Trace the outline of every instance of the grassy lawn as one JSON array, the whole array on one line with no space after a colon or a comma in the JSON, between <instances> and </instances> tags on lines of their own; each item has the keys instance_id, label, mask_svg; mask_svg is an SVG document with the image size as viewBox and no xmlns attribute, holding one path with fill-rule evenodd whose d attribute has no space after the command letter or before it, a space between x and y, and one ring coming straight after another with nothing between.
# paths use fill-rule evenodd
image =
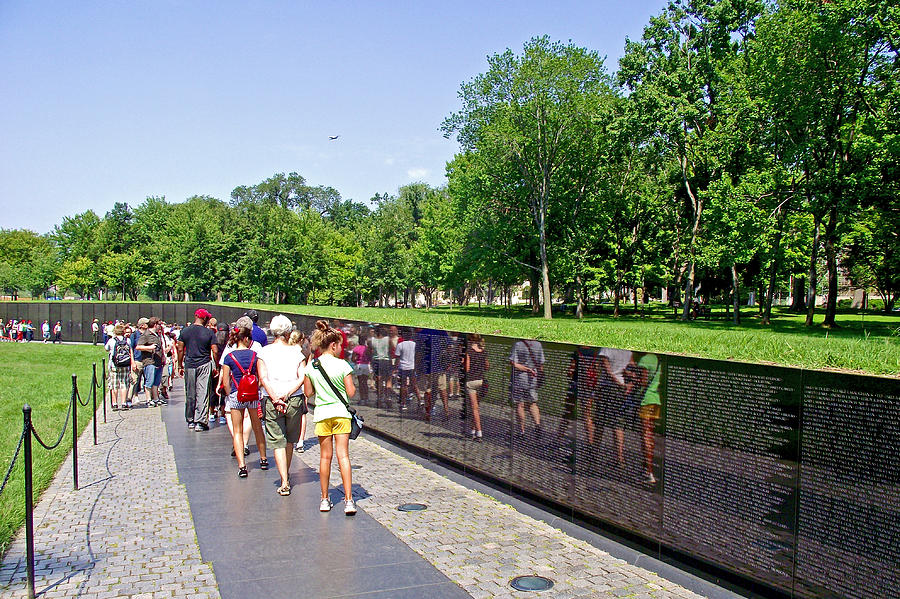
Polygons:
<instances>
[{"instance_id":1,"label":"grassy lawn","mask_svg":"<svg viewBox=\"0 0 900 599\"><path fill-rule=\"evenodd\" d=\"M103 350L90 346L0 343L0 469L0 483L5 474L20 439L23 425L22 405L26 403L31 404L34 426L46 444L55 442L64 423L71 394L71 374L77 374L82 399L88 401L91 377L91 362L97 361L99 371ZM23 455L20 454L9 483L0 498L0 555L5 553L15 533L24 523L24 478ZM33 472L35 503L46 488L71 449L71 429L67 429L62 445L51 451L45 450L33 440ZM81 430L89 424L92 406L79 407L78 424Z\"/></svg>"},{"instance_id":2,"label":"grassy lawn","mask_svg":"<svg viewBox=\"0 0 900 599\"><path fill-rule=\"evenodd\" d=\"M430 309L394 309L248 304L228 303L234 306L263 309L411 326L426 326L451 330L622 348L626 349L690 355L716 359L768 363L807 368L836 369L895 376L900 372L900 315L880 312L841 311L837 316L838 327L829 330L817 325L809 328L804 325L805 317L775 308L771 326L760 325L756 308L744 308L740 327L725 318L723 307L713 306L713 316L690 322L675 320L672 309L659 305L652 306L643 316L635 315L630 307L622 317L614 318L608 313L589 314L582 322L569 313L547 321L525 309L508 310L496 307L441 307ZM821 323L824 314L817 313L816 322Z\"/></svg>"}]
</instances>

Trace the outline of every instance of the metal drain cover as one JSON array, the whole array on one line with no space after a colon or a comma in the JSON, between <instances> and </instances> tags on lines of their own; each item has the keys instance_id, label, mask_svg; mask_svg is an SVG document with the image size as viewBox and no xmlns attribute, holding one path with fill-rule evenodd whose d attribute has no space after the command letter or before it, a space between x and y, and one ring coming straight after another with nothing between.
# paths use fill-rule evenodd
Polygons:
<instances>
[{"instance_id":1,"label":"metal drain cover","mask_svg":"<svg viewBox=\"0 0 900 599\"><path fill-rule=\"evenodd\" d=\"M551 589L554 585L554 582L548 578L542 576L532 575L528 575L526 576L520 576L511 580L510 584L515 590L524 591L543 591Z\"/></svg>"},{"instance_id":2,"label":"metal drain cover","mask_svg":"<svg viewBox=\"0 0 900 599\"><path fill-rule=\"evenodd\" d=\"M419 503L405 503L407 504L402 504L396 508L400 511L409 512L419 511L427 510L427 505Z\"/></svg>"}]
</instances>

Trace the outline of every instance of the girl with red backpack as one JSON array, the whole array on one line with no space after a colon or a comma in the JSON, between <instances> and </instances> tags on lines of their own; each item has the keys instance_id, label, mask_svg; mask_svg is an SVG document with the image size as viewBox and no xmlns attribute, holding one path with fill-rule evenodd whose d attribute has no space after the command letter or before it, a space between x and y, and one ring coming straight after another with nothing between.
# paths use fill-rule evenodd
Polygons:
<instances>
[{"instance_id":1,"label":"girl with red backpack","mask_svg":"<svg viewBox=\"0 0 900 599\"><path fill-rule=\"evenodd\" d=\"M266 456L266 444L258 411L259 404L258 359L257 353L250 348L253 341L251 328L246 327L237 327L232 332L230 341L238 347L226 356L223 362L223 383L228 397L226 402L232 422L234 451L239 464L239 478L246 478L248 474L244 454L243 431L243 421L246 409L250 419L260 457L259 465L261 470L267 470L269 465Z\"/></svg>"}]
</instances>

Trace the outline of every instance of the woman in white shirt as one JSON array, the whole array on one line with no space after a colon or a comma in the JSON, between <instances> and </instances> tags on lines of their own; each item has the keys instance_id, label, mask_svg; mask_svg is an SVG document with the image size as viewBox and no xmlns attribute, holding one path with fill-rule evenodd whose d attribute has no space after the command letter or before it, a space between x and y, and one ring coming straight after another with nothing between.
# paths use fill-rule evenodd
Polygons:
<instances>
[{"instance_id":1,"label":"woman in white shirt","mask_svg":"<svg viewBox=\"0 0 900 599\"><path fill-rule=\"evenodd\" d=\"M276 493L283 496L290 495L289 473L294 446L300 441L302 417L308 411L302 390L304 377L305 360L301 348L288 342L293 328L291 321L283 315L277 315L271 321L269 329L275 340L259 351L259 369L264 401L265 426L267 445L273 447L276 464L282 482Z\"/></svg>"}]
</instances>

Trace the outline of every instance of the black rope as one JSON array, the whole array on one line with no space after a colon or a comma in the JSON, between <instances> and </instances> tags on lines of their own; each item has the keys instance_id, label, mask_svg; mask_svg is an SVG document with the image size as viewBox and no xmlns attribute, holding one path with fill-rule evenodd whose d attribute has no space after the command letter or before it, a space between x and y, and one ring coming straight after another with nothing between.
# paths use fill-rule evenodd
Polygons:
<instances>
[{"instance_id":1,"label":"black rope","mask_svg":"<svg viewBox=\"0 0 900 599\"><path fill-rule=\"evenodd\" d=\"M10 464L3 481L0 485L0 494L1 496L9 480L23 444L26 434L28 434L28 430L23 427L22 435L21 435L12 461Z\"/></svg>"},{"instance_id":2,"label":"black rope","mask_svg":"<svg viewBox=\"0 0 900 599\"><path fill-rule=\"evenodd\" d=\"M59 446L65 434L72 412L72 402L69 402L69 405L64 426L56 442L51 445L46 445L40 437L32 423L31 431L38 442L41 446L48 450L52 450Z\"/></svg>"},{"instance_id":3,"label":"black rope","mask_svg":"<svg viewBox=\"0 0 900 599\"><path fill-rule=\"evenodd\" d=\"M84 407L85 407L89 404L90 400L90 398L86 399L83 403L81 400L80 394L77 388L77 386L75 390L75 395L79 404Z\"/></svg>"}]
</instances>

